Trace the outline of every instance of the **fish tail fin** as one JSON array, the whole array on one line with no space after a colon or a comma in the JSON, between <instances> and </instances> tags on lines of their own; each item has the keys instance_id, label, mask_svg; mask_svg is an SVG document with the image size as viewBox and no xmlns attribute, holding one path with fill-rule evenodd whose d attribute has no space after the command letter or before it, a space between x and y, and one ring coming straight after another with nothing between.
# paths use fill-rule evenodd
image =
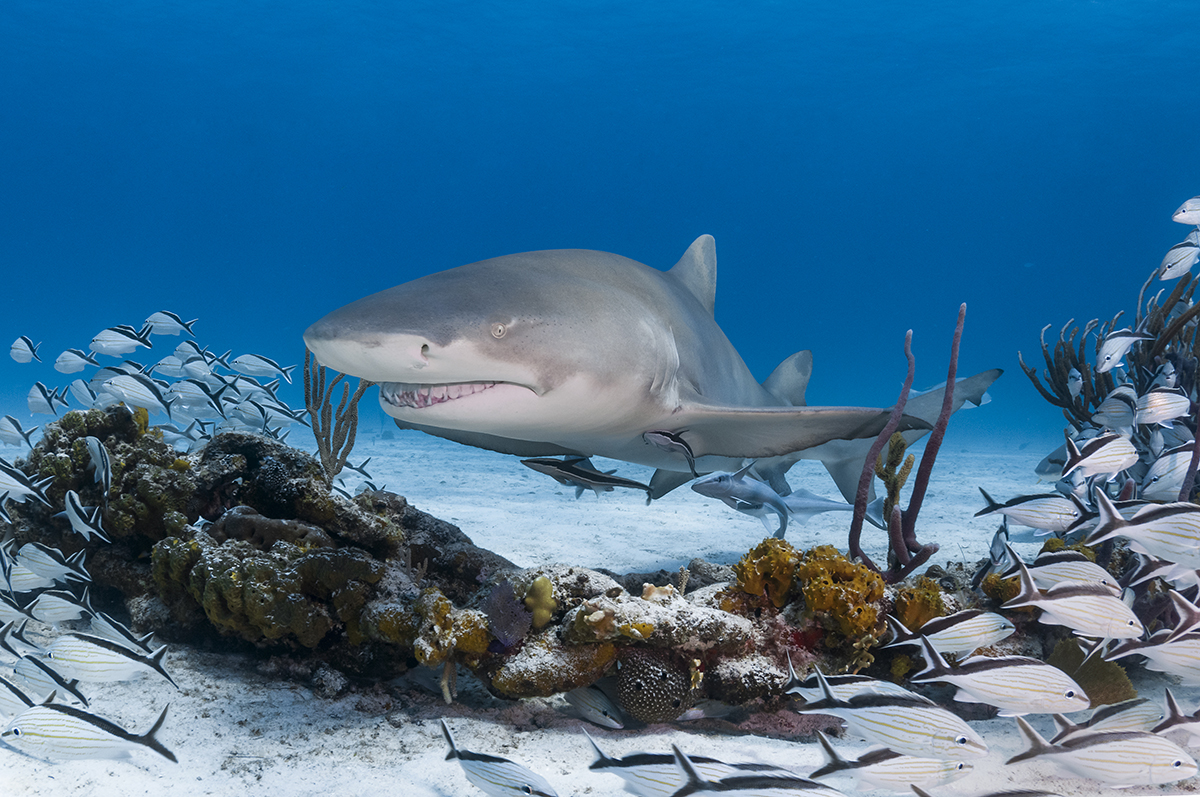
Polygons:
<instances>
[{"instance_id":1,"label":"fish tail fin","mask_svg":"<svg viewBox=\"0 0 1200 797\"><path fill-rule=\"evenodd\" d=\"M162 662L167 650L168 645L163 645L148 656L154 669L177 689L180 688L167 672Z\"/></svg>"},{"instance_id":2,"label":"fish tail fin","mask_svg":"<svg viewBox=\"0 0 1200 797\"><path fill-rule=\"evenodd\" d=\"M1080 463L1082 459L1082 455L1076 443L1070 438L1069 434L1064 429L1065 445L1067 449L1067 458L1062 470L1061 477L1064 478L1070 474Z\"/></svg>"},{"instance_id":3,"label":"fish tail fin","mask_svg":"<svg viewBox=\"0 0 1200 797\"><path fill-rule=\"evenodd\" d=\"M1081 727L1073 722L1062 714L1052 714L1052 718L1055 725L1056 732L1053 739L1060 739L1069 733Z\"/></svg>"},{"instance_id":4,"label":"fish tail fin","mask_svg":"<svg viewBox=\"0 0 1200 797\"><path fill-rule=\"evenodd\" d=\"M1009 759L1004 763L1009 764L1031 759L1055 749L1022 717L1015 717L1019 729L1029 746L1027 750Z\"/></svg>"},{"instance_id":5,"label":"fish tail fin","mask_svg":"<svg viewBox=\"0 0 1200 797\"><path fill-rule=\"evenodd\" d=\"M939 680L953 671L943 656L935 649L927 637L923 635L919 637L924 661L924 668L912 676L910 680L915 683L921 683Z\"/></svg>"},{"instance_id":6,"label":"fish tail fin","mask_svg":"<svg viewBox=\"0 0 1200 797\"><path fill-rule=\"evenodd\" d=\"M458 757L458 750L452 733L448 725L444 719L440 719L440 723L443 734L449 745L450 749L446 756L445 760L452 760Z\"/></svg>"},{"instance_id":7,"label":"fish tail fin","mask_svg":"<svg viewBox=\"0 0 1200 797\"><path fill-rule=\"evenodd\" d=\"M999 510L1004 506L995 501L982 487L978 487L979 491L981 492L986 504L985 508L974 514L977 517Z\"/></svg>"},{"instance_id":8,"label":"fish tail fin","mask_svg":"<svg viewBox=\"0 0 1200 797\"><path fill-rule=\"evenodd\" d=\"M613 762L611 758L605 754L594 739L585 728L580 728L591 745L597 757L590 766L589 764L589 769L596 769L607 765Z\"/></svg>"},{"instance_id":9,"label":"fish tail fin","mask_svg":"<svg viewBox=\"0 0 1200 797\"><path fill-rule=\"evenodd\" d=\"M1097 489L1095 493L1095 499L1099 514L1099 520L1097 524L1088 535L1085 542L1089 545L1094 545L1119 535L1124 528L1129 525L1124 519L1115 505L1102 489Z\"/></svg>"},{"instance_id":10,"label":"fish tail fin","mask_svg":"<svg viewBox=\"0 0 1200 797\"><path fill-rule=\"evenodd\" d=\"M212 363L219 364L226 369L233 370L229 365L228 358L231 354L233 350L227 350L223 355L213 357ZM205 350L207 352L207 346Z\"/></svg>"},{"instance_id":11,"label":"fish tail fin","mask_svg":"<svg viewBox=\"0 0 1200 797\"><path fill-rule=\"evenodd\" d=\"M281 367L282 374L284 379L288 384L292 384L291 372L297 367L294 365L291 366Z\"/></svg>"},{"instance_id":12,"label":"fish tail fin","mask_svg":"<svg viewBox=\"0 0 1200 797\"><path fill-rule=\"evenodd\" d=\"M893 639L882 647L886 648L908 644L913 644L917 642L916 635L911 631L897 618L891 615L885 615L885 619L892 633Z\"/></svg>"},{"instance_id":13,"label":"fish tail fin","mask_svg":"<svg viewBox=\"0 0 1200 797\"><path fill-rule=\"evenodd\" d=\"M1169 727L1175 723L1186 718L1168 686L1165 691L1167 714L1161 725Z\"/></svg>"},{"instance_id":14,"label":"fish tail fin","mask_svg":"<svg viewBox=\"0 0 1200 797\"><path fill-rule=\"evenodd\" d=\"M188 322L185 322L181 324L185 331L190 335L195 336L192 330L192 326L200 319L196 318Z\"/></svg>"},{"instance_id":15,"label":"fish tail fin","mask_svg":"<svg viewBox=\"0 0 1200 797\"><path fill-rule=\"evenodd\" d=\"M822 731L817 730L816 735L826 762L823 766L809 774L809 779L815 779L846 768L848 763L844 758L840 756Z\"/></svg>"},{"instance_id":16,"label":"fish tail fin","mask_svg":"<svg viewBox=\"0 0 1200 797\"><path fill-rule=\"evenodd\" d=\"M162 755L174 763L178 763L178 760L174 753L156 739L156 735L164 723L170 706L168 705L163 708L158 718L151 728L144 734L139 737L143 744Z\"/></svg>"},{"instance_id":17,"label":"fish tail fin","mask_svg":"<svg viewBox=\"0 0 1200 797\"><path fill-rule=\"evenodd\" d=\"M1034 583L1028 567L1020 557L1012 549L1010 544L1005 543L1005 548L1016 565L1020 582L1020 589L1017 595L1003 604L1001 608L1017 608L1038 605L1040 596L1040 592Z\"/></svg>"},{"instance_id":18,"label":"fish tail fin","mask_svg":"<svg viewBox=\"0 0 1200 797\"><path fill-rule=\"evenodd\" d=\"M681 751L677 745L672 744L672 748L677 766L684 775L687 782L683 791L687 792L686 786L701 787L708 782L699 772L685 754Z\"/></svg>"}]
</instances>

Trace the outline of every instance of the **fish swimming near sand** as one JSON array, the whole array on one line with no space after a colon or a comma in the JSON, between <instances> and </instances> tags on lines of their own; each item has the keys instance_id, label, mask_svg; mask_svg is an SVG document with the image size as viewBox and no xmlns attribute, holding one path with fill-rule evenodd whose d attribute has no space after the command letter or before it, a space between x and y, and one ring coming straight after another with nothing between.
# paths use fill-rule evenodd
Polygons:
<instances>
[{"instance_id":1,"label":"fish swimming near sand","mask_svg":"<svg viewBox=\"0 0 1200 797\"><path fill-rule=\"evenodd\" d=\"M1140 425L1157 424L1170 425L1171 421L1184 415L1190 411L1190 398L1177 388L1155 387L1138 397L1135 406L1135 423Z\"/></svg>"},{"instance_id":2,"label":"fish swimming near sand","mask_svg":"<svg viewBox=\"0 0 1200 797\"><path fill-rule=\"evenodd\" d=\"M1073 736L1058 744L1049 743L1035 731L1023 717L1016 717L1017 724L1029 748L1006 761L1007 765L1036 758L1048 758L1077 776L1094 780L1119 788L1137 785L1152 785L1175 782L1194 776L1197 772L1196 762L1176 744L1165 738L1147 732L1102 732Z\"/></svg>"},{"instance_id":3,"label":"fish swimming near sand","mask_svg":"<svg viewBox=\"0 0 1200 797\"><path fill-rule=\"evenodd\" d=\"M624 729L622 714L614 701L601 689L594 684L569 691L564 696L567 703L574 707L582 718L595 724L612 729Z\"/></svg>"},{"instance_id":4,"label":"fish swimming near sand","mask_svg":"<svg viewBox=\"0 0 1200 797\"><path fill-rule=\"evenodd\" d=\"M78 688L79 681L66 679L55 669L36 655L24 655L13 667L14 674L18 680L26 684L39 699L54 694L69 695L86 707L89 703L88 699Z\"/></svg>"},{"instance_id":5,"label":"fish swimming near sand","mask_svg":"<svg viewBox=\"0 0 1200 797\"><path fill-rule=\"evenodd\" d=\"M1052 715L1058 733L1050 740L1050 744L1056 744L1072 736L1087 733L1118 731L1144 731L1159 732L1153 728L1164 719L1164 712L1148 699L1140 698L1103 706L1094 711L1085 723L1076 723L1059 714Z\"/></svg>"},{"instance_id":6,"label":"fish swimming near sand","mask_svg":"<svg viewBox=\"0 0 1200 797\"><path fill-rule=\"evenodd\" d=\"M1145 505L1127 521L1123 518L1115 505L1102 490L1097 490L1095 498L1099 512L1099 521L1086 537L1086 543L1093 546L1117 537L1126 537L1131 548L1137 552L1179 563L1200 562L1200 505L1184 502Z\"/></svg>"},{"instance_id":7,"label":"fish swimming near sand","mask_svg":"<svg viewBox=\"0 0 1200 797\"><path fill-rule=\"evenodd\" d=\"M91 577L84 566L86 551L82 550L71 556L64 555L61 550L32 540L20 548L15 555L15 559L35 573L49 579L60 581L70 578L85 582L90 581Z\"/></svg>"},{"instance_id":8,"label":"fish swimming near sand","mask_svg":"<svg viewBox=\"0 0 1200 797\"><path fill-rule=\"evenodd\" d=\"M738 773L714 780L705 777L693 761L681 751L677 745L672 745L675 762L684 779L683 785L671 797L688 797L695 794L718 793L735 797L767 797L771 795L809 795L813 797L844 797L842 793L818 782L789 773L769 772L748 774Z\"/></svg>"},{"instance_id":9,"label":"fish swimming near sand","mask_svg":"<svg viewBox=\"0 0 1200 797\"><path fill-rule=\"evenodd\" d=\"M1180 707L1176 699L1168 686L1165 690L1166 706L1166 716L1148 730L1156 734L1165 734L1173 732L1177 732L1187 737L1190 744L1200 740L1200 708L1190 714L1186 714Z\"/></svg>"},{"instance_id":10,"label":"fish swimming near sand","mask_svg":"<svg viewBox=\"0 0 1200 797\"><path fill-rule=\"evenodd\" d=\"M15 716L36 704L34 700L20 687L3 676L0 676L0 718L7 718Z\"/></svg>"},{"instance_id":11,"label":"fish swimming near sand","mask_svg":"<svg viewBox=\"0 0 1200 797\"><path fill-rule=\"evenodd\" d=\"M69 632L55 639L46 650L45 654L54 668L66 678L77 680L84 683L98 683L129 680L151 673L157 673L178 689L176 683L167 672L162 662L168 646L162 646L149 655L143 655L120 643L93 635Z\"/></svg>"},{"instance_id":12,"label":"fish swimming near sand","mask_svg":"<svg viewBox=\"0 0 1200 797\"><path fill-rule=\"evenodd\" d=\"M714 472L697 479L691 486L692 490L703 495L718 499L734 509L739 509L739 505L757 506L775 512L780 522L774 533L775 538L783 538L787 527L790 510L782 497L768 485L748 475L755 463L751 462L735 472Z\"/></svg>"},{"instance_id":13,"label":"fish swimming near sand","mask_svg":"<svg viewBox=\"0 0 1200 797\"><path fill-rule=\"evenodd\" d=\"M692 467L679 453L646 443L645 432L664 432L678 436L693 452L696 473L739 469L744 459L780 456L835 440L873 439L888 420L885 409L795 406L785 397L793 386L802 392L808 378L786 360L786 376L774 375L760 385L714 320L716 260L713 239L706 235L696 240L673 269L664 273L615 254L584 250L551 250L498 257L430 275L367 297L329 314L306 329L304 340L322 365L380 384L381 407L401 425L462 443L520 456L595 455L652 466L687 480ZM901 429L927 429L929 422L907 416Z\"/></svg>"},{"instance_id":14,"label":"fish swimming near sand","mask_svg":"<svg viewBox=\"0 0 1200 797\"><path fill-rule=\"evenodd\" d=\"M12 719L0 735L0 740L19 751L35 757L50 760L77 760L127 757L131 750L147 749L155 752L173 762L177 762L176 755L155 738L165 722L169 706L164 708L150 729L143 734L134 734L112 722L95 714L65 705L47 702L27 709Z\"/></svg>"},{"instance_id":15,"label":"fish swimming near sand","mask_svg":"<svg viewBox=\"0 0 1200 797\"><path fill-rule=\"evenodd\" d=\"M845 759L838 753L824 733L817 729L816 735L825 759L825 764L807 776L814 780L842 773L855 775L857 782L856 787L859 791L878 789L900 791L910 785L933 786L949 783L968 775L974 767L968 762L906 756L884 748L871 749L854 760Z\"/></svg>"},{"instance_id":16,"label":"fish swimming near sand","mask_svg":"<svg viewBox=\"0 0 1200 797\"><path fill-rule=\"evenodd\" d=\"M647 502L651 501L649 486L631 479L615 476L615 470L601 472L594 467L589 458L579 457L565 457L561 459L553 458L530 458L521 460L521 463L536 471L550 476L561 484L574 488L577 500L587 490L591 490L598 496L603 492L608 492L618 487L641 490L647 493Z\"/></svg>"},{"instance_id":17,"label":"fish swimming near sand","mask_svg":"<svg viewBox=\"0 0 1200 797\"><path fill-rule=\"evenodd\" d=\"M1084 477L1102 475L1110 478L1114 475L1137 462L1139 454L1128 438L1110 432L1091 439L1082 448L1078 448L1073 440L1068 437L1066 443L1068 458L1062 470L1063 479L1077 471Z\"/></svg>"},{"instance_id":18,"label":"fish swimming near sand","mask_svg":"<svg viewBox=\"0 0 1200 797\"><path fill-rule=\"evenodd\" d=\"M445 760L458 760L469 782L492 797L517 797L521 795L534 795L540 797L557 797L556 792L541 776L510 760L500 757L463 750L457 747L453 736L445 720L440 720L441 728L450 748Z\"/></svg>"},{"instance_id":19,"label":"fish swimming near sand","mask_svg":"<svg viewBox=\"0 0 1200 797\"><path fill-rule=\"evenodd\" d=\"M665 451L682 455L688 464L690 472L693 478L698 477L695 467L695 455L687 441L682 438L682 433L675 433L659 430L653 430L643 433L643 440Z\"/></svg>"}]
</instances>

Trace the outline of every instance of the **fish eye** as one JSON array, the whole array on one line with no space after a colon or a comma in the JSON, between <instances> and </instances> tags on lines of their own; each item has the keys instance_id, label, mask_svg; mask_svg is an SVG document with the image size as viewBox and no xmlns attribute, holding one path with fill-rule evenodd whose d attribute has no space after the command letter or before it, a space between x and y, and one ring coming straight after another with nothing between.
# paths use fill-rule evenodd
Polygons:
<instances>
[{"instance_id":1,"label":"fish eye","mask_svg":"<svg viewBox=\"0 0 1200 797\"><path fill-rule=\"evenodd\" d=\"M1065 694L1066 698L1074 698L1075 694L1074 690L1067 690Z\"/></svg>"},{"instance_id":2,"label":"fish eye","mask_svg":"<svg viewBox=\"0 0 1200 797\"><path fill-rule=\"evenodd\" d=\"M1175 760L1172 764L1173 769L1174 768L1178 768L1183 766L1184 762L1181 760Z\"/></svg>"},{"instance_id":3,"label":"fish eye","mask_svg":"<svg viewBox=\"0 0 1200 797\"><path fill-rule=\"evenodd\" d=\"M529 795L534 795L534 790L530 785L526 784L521 787L522 793Z\"/></svg>"},{"instance_id":4,"label":"fish eye","mask_svg":"<svg viewBox=\"0 0 1200 797\"><path fill-rule=\"evenodd\" d=\"M959 745L966 745L968 741L967 737L965 735L961 735L955 738L955 743Z\"/></svg>"},{"instance_id":5,"label":"fish eye","mask_svg":"<svg viewBox=\"0 0 1200 797\"><path fill-rule=\"evenodd\" d=\"M958 762L955 768L958 772L959 771L963 770L966 766L966 762Z\"/></svg>"},{"instance_id":6,"label":"fish eye","mask_svg":"<svg viewBox=\"0 0 1200 797\"><path fill-rule=\"evenodd\" d=\"M18 737L22 734L19 728L13 728L11 732L11 733L14 737Z\"/></svg>"},{"instance_id":7,"label":"fish eye","mask_svg":"<svg viewBox=\"0 0 1200 797\"><path fill-rule=\"evenodd\" d=\"M491 333L494 338L498 339L502 338L506 335L507 329L506 325L500 322L494 322L491 326Z\"/></svg>"}]
</instances>

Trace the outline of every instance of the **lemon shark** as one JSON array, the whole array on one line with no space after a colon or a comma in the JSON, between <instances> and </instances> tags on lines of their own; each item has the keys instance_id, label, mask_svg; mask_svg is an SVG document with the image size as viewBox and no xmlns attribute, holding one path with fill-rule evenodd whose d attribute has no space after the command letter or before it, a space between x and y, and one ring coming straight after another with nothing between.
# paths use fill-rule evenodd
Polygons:
<instances>
[{"instance_id":1,"label":"lemon shark","mask_svg":"<svg viewBox=\"0 0 1200 797\"><path fill-rule=\"evenodd\" d=\"M664 272L619 255L594 250L547 250L501 256L428 275L361 299L330 313L306 329L304 340L321 365L380 384L380 406L401 426L469 445L525 457L561 455L606 457L655 467L658 496L693 477L689 454L698 473L739 469L744 459L783 457L835 441L874 438L885 425L888 409L802 406L812 358L805 351L788 358L760 385L714 319L716 269L715 240L706 234L697 239L673 268ZM926 420L905 416L903 429L928 429ZM655 438L675 441L671 446L653 444Z\"/></svg>"}]
</instances>

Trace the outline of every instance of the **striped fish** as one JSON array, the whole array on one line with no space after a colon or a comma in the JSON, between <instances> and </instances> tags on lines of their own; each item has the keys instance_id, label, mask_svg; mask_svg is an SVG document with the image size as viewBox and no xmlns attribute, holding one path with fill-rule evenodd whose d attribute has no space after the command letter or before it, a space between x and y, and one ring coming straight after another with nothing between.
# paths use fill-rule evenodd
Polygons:
<instances>
[{"instance_id":1,"label":"striped fish","mask_svg":"<svg viewBox=\"0 0 1200 797\"><path fill-rule=\"evenodd\" d=\"M63 622L89 616L92 612L89 596L89 589L85 588L81 597L67 590L47 590L40 593L26 608L27 613L35 619L48 623L56 627Z\"/></svg>"},{"instance_id":2,"label":"striped fish","mask_svg":"<svg viewBox=\"0 0 1200 797\"><path fill-rule=\"evenodd\" d=\"M95 612L90 621L90 630L93 635L116 642L131 650L146 654L152 653L149 643L153 636L153 631L141 637L136 636L130 629L103 612Z\"/></svg>"},{"instance_id":3,"label":"striped fish","mask_svg":"<svg viewBox=\"0 0 1200 797\"><path fill-rule=\"evenodd\" d=\"M31 434L41 427L35 426L27 430L23 429L19 420L10 415L5 415L0 421L0 440L12 446L24 445L32 449Z\"/></svg>"},{"instance_id":4,"label":"striped fish","mask_svg":"<svg viewBox=\"0 0 1200 797\"><path fill-rule=\"evenodd\" d=\"M1163 711L1144 697L1104 706L1094 711L1086 722L1078 724L1059 714L1054 714L1053 719L1057 729L1056 735L1050 740L1050 744L1056 744L1070 737L1083 733L1090 733L1116 731L1151 731L1164 717Z\"/></svg>"},{"instance_id":5,"label":"striped fish","mask_svg":"<svg viewBox=\"0 0 1200 797\"><path fill-rule=\"evenodd\" d=\"M862 693L848 700L841 700L834 696L824 676L817 670L817 676L823 698L793 709L800 713L819 713L841 717L850 732L900 753L913 756L960 760L986 755L987 746L975 731L956 715L924 699L903 696Z\"/></svg>"},{"instance_id":6,"label":"striped fish","mask_svg":"<svg viewBox=\"0 0 1200 797\"><path fill-rule=\"evenodd\" d=\"M973 657L952 668L932 646L926 638L922 637L922 652L925 662L924 668L910 679L914 683L942 682L958 687L956 701L982 703L998 707L1002 716L1016 716L1029 713L1067 713L1088 709L1091 700L1079 685L1063 671L1038 659L1023 656Z\"/></svg>"},{"instance_id":7,"label":"striped fish","mask_svg":"<svg viewBox=\"0 0 1200 797\"><path fill-rule=\"evenodd\" d=\"M1043 592L1036 587L1028 568L1009 546L1010 553L1018 565L1021 588L1018 594L1004 604L1002 608L1008 609L1032 606L1043 610L1039 621L1045 624L1062 625L1072 629L1079 636L1109 639L1129 639L1141 636L1144 631L1142 624L1129 607L1106 586L1099 584L1061 583Z\"/></svg>"},{"instance_id":8,"label":"striped fish","mask_svg":"<svg viewBox=\"0 0 1200 797\"><path fill-rule=\"evenodd\" d=\"M594 685L590 685L567 692L564 696L567 702L575 708L583 719L603 727L614 729L623 729L624 727L620 710L604 691Z\"/></svg>"},{"instance_id":9,"label":"striped fish","mask_svg":"<svg viewBox=\"0 0 1200 797\"><path fill-rule=\"evenodd\" d=\"M66 518L73 531L90 541L93 536L104 542L111 542L101 523L102 508L98 507L92 508L83 506L80 496L73 490L67 490L64 497L65 510L61 515Z\"/></svg>"},{"instance_id":10,"label":"striped fish","mask_svg":"<svg viewBox=\"0 0 1200 797\"><path fill-rule=\"evenodd\" d=\"M1032 565L1028 565L1030 574L1036 586L1040 589L1048 589L1059 583L1070 582L1097 583L1110 587L1116 596L1120 594L1119 586L1115 577L1078 551L1064 549L1056 552L1040 554ZM1010 578L1018 572L1015 566L1003 575Z\"/></svg>"},{"instance_id":11,"label":"striped fish","mask_svg":"<svg viewBox=\"0 0 1200 797\"><path fill-rule=\"evenodd\" d=\"M1165 689L1167 710L1165 718L1151 728L1151 732L1158 734L1164 734L1172 732L1178 732L1187 736L1190 743L1200 739L1200 708L1191 714L1184 714L1169 688Z\"/></svg>"},{"instance_id":12,"label":"striped fish","mask_svg":"<svg viewBox=\"0 0 1200 797\"><path fill-rule=\"evenodd\" d=\"M140 347L152 348L152 344L149 340L150 327L144 326L140 332L127 325L118 325L104 330L95 335L88 346L90 350L99 354L118 356L131 352Z\"/></svg>"},{"instance_id":13,"label":"striped fish","mask_svg":"<svg viewBox=\"0 0 1200 797\"><path fill-rule=\"evenodd\" d=\"M35 482L21 470L0 457L0 492L7 494L9 500L18 503L24 503L30 496L50 507L44 490L53 480L53 476L49 476Z\"/></svg>"},{"instance_id":14,"label":"striped fish","mask_svg":"<svg viewBox=\"0 0 1200 797\"><path fill-rule=\"evenodd\" d=\"M1158 276L1160 280L1170 280L1183 275L1190 270L1200 256L1200 247L1189 238L1171 247L1163 258L1158 270Z\"/></svg>"},{"instance_id":15,"label":"striped fish","mask_svg":"<svg viewBox=\"0 0 1200 797\"><path fill-rule=\"evenodd\" d=\"M496 797L515 797L519 795L536 795L540 797L557 797L556 793L542 777L508 759L459 749L444 718L440 723L444 735L450 747L446 760L458 760L469 782L487 794Z\"/></svg>"},{"instance_id":16,"label":"striped fish","mask_svg":"<svg viewBox=\"0 0 1200 797\"><path fill-rule=\"evenodd\" d=\"M1068 456L1062 472L1062 478L1066 478L1072 473L1078 471L1081 476L1086 477L1103 475L1110 477L1136 463L1138 459L1138 452L1127 438L1110 432L1098 436L1088 441L1081 450L1069 436L1066 441Z\"/></svg>"},{"instance_id":17,"label":"striped fish","mask_svg":"<svg viewBox=\"0 0 1200 797\"><path fill-rule=\"evenodd\" d=\"M54 579L49 579L35 573L23 564L14 561L7 575L8 587L12 594L28 593L54 586Z\"/></svg>"},{"instance_id":18,"label":"striped fish","mask_svg":"<svg viewBox=\"0 0 1200 797\"><path fill-rule=\"evenodd\" d=\"M30 617L17 602L4 591L0 589L0 623L10 623L24 619L28 619ZM12 592L20 592L13 588Z\"/></svg>"},{"instance_id":19,"label":"striped fish","mask_svg":"<svg viewBox=\"0 0 1200 797\"><path fill-rule=\"evenodd\" d=\"M1100 373L1105 373L1120 365L1122 360L1131 348L1138 342L1144 340L1152 340L1153 336L1145 332L1140 328L1136 331L1127 327L1118 330L1114 330L1107 334L1097 350L1095 372Z\"/></svg>"},{"instance_id":20,"label":"striped fish","mask_svg":"<svg viewBox=\"0 0 1200 797\"><path fill-rule=\"evenodd\" d=\"M583 730L596 755L589 770L617 775L625 781L627 790L643 797L670 797L687 783L676 764L673 754L636 753L620 758L611 757L605 754L587 731ZM736 775L779 773L795 774L768 764L750 763L728 764L712 758L696 756L689 757L695 767L706 779L717 780Z\"/></svg>"},{"instance_id":21,"label":"striped fish","mask_svg":"<svg viewBox=\"0 0 1200 797\"><path fill-rule=\"evenodd\" d=\"M996 513L1007 516L1011 521L1020 525L1052 532L1065 531L1077 522L1083 515L1083 508L1077 498L1064 496L1058 493L1028 495L1016 497L1002 504L995 501L983 488L979 488L987 504L985 508L975 513L975 517Z\"/></svg>"},{"instance_id":22,"label":"striped fish","mask_svg":"<svg viewBox=\"0 0 1200 797\"><path fill-rule=\"evenodd\" d=\"M26 709L34 705L34 700L18 686L6 678L0 675L0 717L14 717Z\"/></svg>"},{"instance_id":23,"label":"striped fish","mask_svg":"<svg viewBox=\"0 0 1200 797\"><path fill-rule=\"evenodd\" d=\"M1120 385L1107 395L1091 418L1092 423L1102 428L1126 435L1132 431L1136 412L1136 393L1130 385Z\"/></svg>"},{"instance_id":24,"label":"striped fish","mask_svg":"<svg viewBox=\"0 0 1200 797\"><path fill-rule=\"evenodd\" d=\"M1103 490L1097 490L1095 496L1099 513L1099 522L1086 538L1086 543L1093 546L1116 537L1125 537L1133 550L1179 563L1200 558L1200 505L1183 502L1164 504L1150 504L1141 509L1128 521L1123 518Z\"/></svg>"},{"instance_id":25,"label":"striped fish","mask_svg":"<svg viewBox=\"0 0 1200 797\"><path fill-rule=\"evenodd\" d=\"M771 797L788 794L802 794L814 797L844 797L841 792L814 781L789 773L736 774L717 780L707 779L677 745L672 745L675 762L685 782L671 797L678 797L706 793L717 793L739 797Z\"/></svg>"},{"instance_id":26,"label":"striped fish","mask_svg":"<svg viewBox=\"0 0 1200 797\"><path fill-rule=\"evenodd\" d=\"M1140 424L1153 424L1158 423L1165 424L1187 413L1190 408L1190 398L1177 388L1162 386L1156 386L1137 398L1136 406L1135 423Z\"/></svg>"},{"instance_id":27,"label":"striped fish","mask_svg":"<svg viewBox=\"0 0 1200 797\"><path fill-rule=\"evenodd\" d=\"M88 699L78 688L78 680L68 680L50 666L35 656L26 655L19 660L13 669L14 673L18 680L28 686L35 696L40 699L53 694L69 694L86 707L89 703Z\"/></svg>"},{"instance_id":28,"label":"striped fish","mask_svg":"<svg viewBox=\"0 0 1200 797\"><path fill-rule=\"evenodd\" d=\"M946 784L962 778L972 771L973 765L965 761L950 761L901 755L885 748L878 748L868 751L854 760L841 758L824 733L818 730L816 734L825 758L825 764L809 774L809 779L818 779L841 773L853 774L857 780L856 787L859 791L877 789L900 791L910 785L929 786Z\"/></svg>"},{"instance_id":29,"label":"striped fish","mask_svg":"<svg viewBox=\"0 0 1200 797\"><path fill-rule=\"evenodd\" d=\"M1005 790L989 792L984 794L976 795L976 797L1065 797L1057 792L1051 792L1038 789L1005 789ZM915 784L910 787L917 797L935 797Z\"/></svg>"},{"instance_id":30,"label":"striped fish","mask_svg":"<svg viewBox=\"0 0 1200 797\"><path fill-rule=\"evenodd\" d=\"M71 633L59 637L50 644L45 653L54 668L66 678L72 678L85 683L93 683L130 680L152 672L159 674L174 686L179 688L161 663L168 647L163 645L147 657L116 642L89 634Z\"/></svg>"},{"instance_id":31,"label":"striped fish","mask_svg":"<svg viewBox=\"0 0 1200 797\"><path fill-rule=\"evenodd\" d=\"M107 449L99 439L93 436L86 436L85 442L89 455L89 462L88 469L93 471L93 478L95 483L99 484L106 503L107 502L112 480L111 461Z\"/></svg>"},{"instance_id":32,"label":"striped fish","mask_svg":"<svg viewBox=\"0 0 1200 797\"><path fill-rule=\"evenodd\" d=\"M1105 660L1116 660L1135 653L1146 658L1145 668L1155 671L1178 676L1185 685L1200 685L1200 633L1191 633L1167 642L1167 638L1173 633L1169 628L1155 633L1148 640L1131 639L1104 653Z\"/></svg>"},{"instance_id":33,"label":"striped fish","mask_svg":"<svg viewBox=\"0 0 1200 797\"><path fill-rule=\"evenodd\" d=\"M42 655L43 649L29 641L24 634L29 618L24 618L19 629L14 630L15 621L10 621L0 628L0 648L19 659L30 653ZM13 644L13 640L20 644L20 648Z\"/></svg>"},{"instance_id":34,"label":"striped fish","mask_svg":"<svg viewBox=\"0 0 1200 797\"><path fill-rule=\"evenodd\" d=\"M0 735L0 739L13 748L35 757L50 760L71 760L127 757L130 750L149 749L176 763L177 757L155 738L164 723L169 706L165 707L151 728L144 734L133 734L110 721L91 713L69 706L47 702L27 709L12 720Z\"/></svg>"},{"instance_id":35,"label":"striped fish","mask_svg":"<svg viewBox=\"0 0 1200 797\"><path fill-rule=\"evenodd\" d=\"M1190 464L1192 452L1192 443L1164 451L1151 463L1140 485L1139 497L1147 501L1174 501L1178 499L1187 470Z\"/></svg>"},{"instance_id":36,"label":"striped fish","mask_svg":"<svg viewBox=\"0 0 1200 797\"><path fill-rule=\"evenodd\" d=\"M170 415L170 410L173 400L165 396L166 383L161 383L144 374L123 374L108 380L105 384L110 390L122 396L124 401L131 406L146 409L149 413Z\"/></svg>"},{"instance_id":37,"label":"striped fish","mask_svg":"<svg viewBox=\"0 0 1200 797\"><path fill-rule=\"evenodd\" d=\"M976 609L962 611L943 617L934 618L926 622L917 633L910 631L892 615L886 618L893 631L893 640L883 647L904 646L921 647L921 637L926 637L936 651L961 656L969 654L979 648L994 644L1008 637L1015 631L1015 625L999 614Z\"/></svg>"},{"instance_id":38,"label":"striped fish","mask_svg":"<svg viewBox=\"0 0 1200 797\"><path fill-rule=\"evenodd\" d=\"M82 550L69 557L65 556L59 549L47 546L37 542L29 542L22 546L15 555L15 559L35 573L45 578L57 581L63 581L70 576L82 581L92 580L84 565L86 552Z\"/></svg>"},{"instance_id":39,"label":"striped fish","mask_svg":"<svg viewBox=\"0 0 1200 797\"><path fill-rule=\"evenodd\" d=\"M889 681L872 678L868 676L846 674L842 675L823 676L831 691L836 698L846 701L861 693L897 695L926 701L932 704L928 699ZM789 653L787 657L789 680L784 686L784 693L794 695L806 701L817 700L823 696L816 672L810 673L806 679L800 679L793 667Z\"/></svg>"},{"instance_id":40,"label":"striped fish","mask_svg":"<svg viewBox=\"0 0 1200 797\"><path fill-rule=\"evenodd\" d=\"M1200 225L1200 195L1187 200L1172 214L1172 220L1181 224L1194 225Z\"/></svg>"},{"instance_id":41,"label":"striped fish","mask_svg":"<svg viewBox=\"0 0 1200 797\"><path fill-rule=\"evenodd\" d=\"M1151 733L1130 731L1091 733L1070 738L1059 744L1048 743L1020 716L1016 721L1029 746L1027 750L1009 759L1006 764L1050 756L1054 762L1078 776L1099 781L1118 788L1140 785L1151 785L1175 782L1194 776L1198 770L1195 761L1177 745L1169 740Z\"/></svg>"}]
</instances>

